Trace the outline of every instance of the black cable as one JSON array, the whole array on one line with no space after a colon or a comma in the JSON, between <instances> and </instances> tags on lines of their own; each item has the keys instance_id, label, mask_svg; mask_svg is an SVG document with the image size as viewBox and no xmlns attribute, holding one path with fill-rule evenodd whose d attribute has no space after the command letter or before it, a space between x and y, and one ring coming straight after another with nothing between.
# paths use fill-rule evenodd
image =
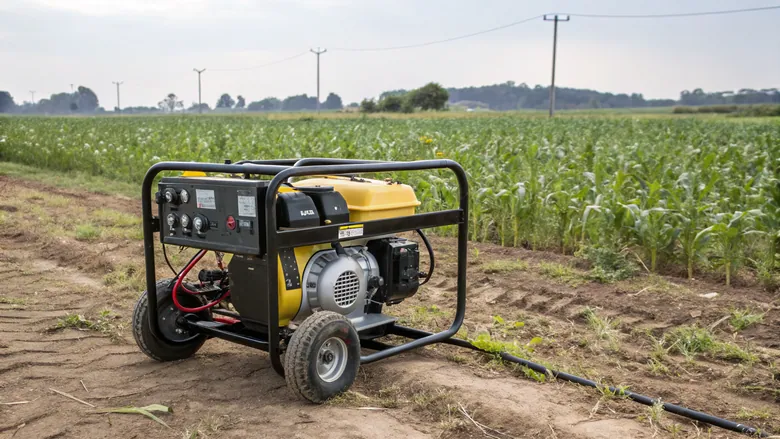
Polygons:
<instances>
[{"instance_id":1,"label":"black cable","mask_svg":"<svg viewBox=\"0 0 780 439\"><path fill-rule=\"evenodd\" d=\"M219 71L223 72L240 71L250 70L262 68L267 67L288 61L301 57L309 53L308 49L307 51L285 58L275 61L255 66L249 67L238 68L218 69L209 69L209 71Z\"/></svg>"},{"instance_id":2,"label":"black cable","mask_svg":"<svg viewBox=\"0 0 780 439\"><path fill-rule=\"evenodd\" d=\"M347 256L347 254L341 243L337 242L332 242L332 247L336 252L339 256Z\"/></svg>"},{"instance_id":3,"label":"black cable","mask_svg":"<svg viewBox=\"0 0 780 439\"><path fill-rule=\"evenodd\" d=\"M422 47L443 43L454 41L484 34L504 29L532 21L543 17L545 15L539 15L514 22L508 24L488 29L467 34L444 39L415 44L406 45L375 48L332 48L331 51L348 51L357 52L380 51L386 51L406 49Z\"/></svg>"},{"instance_id":4,"label":"black cable","mask_svg":"<svg viewBox=\"0 0 780 439\"><path fill-rule=\"evenodd\" d=\"M167 255L166 249L166 245L162 242L162 250L165 262L175 276L179 275L172 265Z\"/></svg>"},{"instance_id":5,"label":"black cable","mask_svg":"<svg viewBox=\"0 0 780 439\"><path fill-rule=\"evenodd\" d=\"M664 410L687 418L736 432L759 437L769 437L769 434L758 429L681 406L669 403L630 391L609 386L609 391L617 395L621 395L641 404L651 406L662 404ZM566 373L549 369L545 366L510 354L502 351L498 356L505 361L518 364L539 373L559 379L589 387L600 389L606 387L594 381ZM394 325L391 334L417 339L433 335L429 332L397 325ZM466 340L455 338L450 338L441 342L443 343L465 348L493 355L497 354L480 348ZM370 348L382 350L390 346L376 341L365 346ZM362 346L365 341L361 341Z\"/></svg>"},{"instance_id":6,"label":"black cable","mask_svg":"<svg viewBox=\"0 0 780 439\"><path fill-rule=\"evenodd\" d=\"M575 13L560 13L542 14L503 25L487 29L449 38L408 45L368 48L333 48L329 50L334 51L368 52L377 51L386 51L416 48L454 41L484 34L504 29L522 24L550 15L566 15L574 17L589 18L614 18L618 19L625 18L667 18L720 15L762 11L780 9L780 5L771 6L726 10L663 14L597 14Z\"/></svg>"},{"instance_id":7,"label":"black cable","mask_svg":"<svg viewBox=\"0 0 780 439\"><path fill-rule=\"evenodd\" d=\"M423 285L429 282L433 274L435 266L435 259L433 247L427 237L421 229L415 229L416 233L420 236L428 252L429 258L429 267L427 275L424 280L418 284Z\"/></svg>"},{"instance_id":8,"label":"black cable","mask_svg":"<svg viewBox=\"0 0 780 439\"><path fill-rule=\"evenodd\" d=\"M589 14L567 13L558 13L558 15L568 15L573 17L592 18L667 18L686 17L730 14L752 12L769 10L780 9L780 5L776 5L774 6L770 6L750 8L745 8L728 10L708 11L684 13L658 14L601 14ZM549 15L556 15L554 14L546 14Z\"/></svg>"}]
</instances>

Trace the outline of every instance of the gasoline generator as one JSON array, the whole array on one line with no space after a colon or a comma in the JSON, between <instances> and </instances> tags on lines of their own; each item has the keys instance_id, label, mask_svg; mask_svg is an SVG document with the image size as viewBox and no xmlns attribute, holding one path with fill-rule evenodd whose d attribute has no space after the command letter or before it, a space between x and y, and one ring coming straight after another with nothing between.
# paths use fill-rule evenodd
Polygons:
<instances>
[{"instance_id":1,"label":"gasoline generator","mask_svg":"<svg viewBox=\"0 0 780 439\"><path fill-rule=\"evenodd\" d=\"M448 341L461 327L465 312L468 187L465 171L451 159L398 162L312 158L308 159L248 160L232 163L159 162L151 167L145 175L142 191L146 289L133 309L133 335L141 351L157 361L180 360L194 355L208 338L218 338L267 351L274 370L284 377L293 393L318 404L351 387L359 366L429 344ZM458 238L457 302L453 322L446 331L432 333L402 326L383 310L412 296L433 276L435 256L423 229L455 225ZM454 172L458 184L459 205L446 210L420 213L414 188L392 178L395 172ZM198 249L194 256L178 271L169 261L165 245ZM155 233L159 233L163 255L174 277L156 280ZM380 340L389 334L410 339L394 346ZM213 251L215 266L203 268L204 256ZM427 252L428 270L421 270L421 252Z\"/></svg>"}]
</instances>

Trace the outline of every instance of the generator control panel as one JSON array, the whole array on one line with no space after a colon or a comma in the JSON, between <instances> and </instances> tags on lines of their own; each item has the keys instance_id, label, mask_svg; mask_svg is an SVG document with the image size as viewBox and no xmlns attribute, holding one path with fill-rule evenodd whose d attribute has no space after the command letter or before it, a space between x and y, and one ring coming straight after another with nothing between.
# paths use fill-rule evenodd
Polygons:
<instances>
[{"instance_id":1,"label":"generator control panel","mask_svg":"<svg viewBox=\"0 0 780 439\"><path fill-rule=\"evenodd\" d=\"M158 185L157 202L159 206L160 236L163 243L232 253L252 255L261 255L265 253L265 216L262 208L268 181L232 178L184 177L164 177Z\"/></svg>"}]
</instances>

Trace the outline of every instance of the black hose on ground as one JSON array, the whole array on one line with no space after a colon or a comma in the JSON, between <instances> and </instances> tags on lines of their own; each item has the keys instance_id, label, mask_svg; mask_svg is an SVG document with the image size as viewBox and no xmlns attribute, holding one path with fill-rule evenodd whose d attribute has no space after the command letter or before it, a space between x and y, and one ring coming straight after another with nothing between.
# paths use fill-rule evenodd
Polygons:
<instances>
[{"instance_id":1,"label":"black hose on ground","mask_svg":"<svg viewBox=\"0 0 780 439\"><path fill-rule=\"evenodd\" d=\"M427 275L424 280L418 284L422 285L426 284L431 278L433 274L435 266L435 260L434 251L430 242L427 237L421 229L415 229L416 233L420 236L427 250L429 257L429 267Z\"/></svg>"},{"instance_id":2,"label":"black hose on ground","mask_svg":"<svg viewBox=\"0 0 780 439\"><path fill-rule=\"evenodd\" d=\"M708 424L739 433L760 437L770 437L767 433L763 432L758 429L681 406L669 403L630 391L609 386L609 392L624 396L643 405L652 406L660 402L665 411L700 422ZM552 370L540 364L503 352L498 355L502 360L526 367L536 372L562 380L594 388L604 388L597 382L563 372ZM432 335L428 332L396 325L391 332L395 334L416 339ZM495 354L486 350L479 348L466 340L454 338L450 338L441 342L490 354ZM379 343L375 343L374 347L381 347Z\"/></svg>"}]
</instances>

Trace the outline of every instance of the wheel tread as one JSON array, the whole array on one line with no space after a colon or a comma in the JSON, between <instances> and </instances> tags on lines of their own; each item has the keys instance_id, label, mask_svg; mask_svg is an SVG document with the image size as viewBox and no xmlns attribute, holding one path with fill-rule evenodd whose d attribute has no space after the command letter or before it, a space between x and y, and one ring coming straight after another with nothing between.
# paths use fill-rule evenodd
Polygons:
<instances>
[{"instance_id":1,"label":"wheel tread","mask_svg":"<svg viewBox=\"0 0 780 439\"><path fill-rule=\"evenodd\" d=\"M310 385L312 378L309 373L309 364L306 352L314 342L316 337L330 322L343 321L350 322L343 315L329 311L322 311L316 313L304 320L296 330L291 339L284 357L285 378L289 388L299 397L314 402L323 402L326 398L316 389Z\"/></svg>"}]
</instances>

